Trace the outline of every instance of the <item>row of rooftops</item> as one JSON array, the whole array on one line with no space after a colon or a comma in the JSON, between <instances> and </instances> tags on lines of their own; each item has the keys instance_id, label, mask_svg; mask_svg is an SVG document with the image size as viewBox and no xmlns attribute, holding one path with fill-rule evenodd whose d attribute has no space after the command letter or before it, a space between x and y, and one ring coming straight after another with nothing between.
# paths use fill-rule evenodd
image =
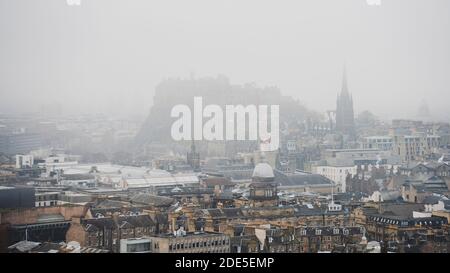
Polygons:
<instances>
[{"instance_id":1,"label":"row of rooftops","mask_svg":"<svg viewBox=\"0 0 450 273\"><path fill-rule=\"evenodd\" d=\"M434 171L437 169L442 168L446 168L450 170L450 165L444 162L409 162L409 163L399 166L399 170L418 170L424 169L430 171Z\"/></svg>"},{"instance_id":2,"label":"row of rooftops","mask_svg":"<svg viewBox=\"0 0 450 273\"><path fill-rule=\"evenodd\" d=\"M310 207L303 205L291 205L293 206L275 207L268 207L246 208L242 208L202 209L197 212L197 215L206 217L209 216L213 218L258 218L262 217L270 219L272 216L268 215L262 216L259 212L282 210L284 214L278 215L274 215L273 217L278 217L282 216L289 217L312 216L331 215L342 215L346 213L343 211L330 211L326 208Z\"/></svg>"},{"instance_id":3,"label":"row of rooftops","mask_svg":"<svg viewBox=\"0 0 450 273\"><path fill-rule=\"evenodd\" d=\"M296 237L305 236L311 237L312 236L327 236L346 235L350 235L363 234L366 230L362 227L322 227L319 226L315 227L296 227L293 232ZM266 230L266 236L269 236L273 238L279 237L285 235L286 231L290 230L286 228L272 227Z\"/></svg>"},{"instance_id":4,"label":"row of rooftops","mask_svg":"<svg viewBox=\"0 0 450 273\"><path fill-rule=\"evenodd\" d=\"M82 219L81 222L87 232L94 232L105 229L127 229L141 227L150 227L156 225L153 219L148 215L142 214L144 215L124 216L119 216L115 219L111 217L104 217L88 219Z\"/></svg>"},{"instance_id":5,"label":"row of rooftops","mask_svg":"<svg viewBox=\"0 0 450 273\"><path fill-rule=\"evenodd\" d=\"M377 214L368 216L368 220L380 223L378 224L394 225L402 227L420 226L431 227L439 227L443 225L448 223L447 219L443 217L431 217L417 218L401 216L390 215L382 215Z\"/></svg>"}]
</instances>

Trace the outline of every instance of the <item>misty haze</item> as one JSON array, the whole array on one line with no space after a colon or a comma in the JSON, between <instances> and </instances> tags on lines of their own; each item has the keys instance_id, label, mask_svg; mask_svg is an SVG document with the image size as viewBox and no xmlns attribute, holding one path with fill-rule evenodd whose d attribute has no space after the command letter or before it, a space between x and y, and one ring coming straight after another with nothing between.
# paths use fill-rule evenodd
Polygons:
<instances>
[{"instance_id":1,"label":"misty haze","mask_svg":"<svg viewBox=\"0 0 450 273\"><path fill-rule=\"evenodd\" d=\"M379 6L369 6L365 0L326 1L285 1L278 3L271 1L152 1L86 0L79 6L68 6L65 1L10 1L2 0L0 4L1 63L0 70L1 114L35 112L50 105L58 105L64 114L91 113L126 116L135 115L146 116L152 103L155 86L162 80L169 77L189 78L191 74L201 77L224 74L235 84L253 82L261 86L272 85L278 86L283 94L292 96L310 108L322 112L333 108L340 84L343 67L347 66L350 90L354 96L356 114L366 109L383 118L414 118L423 100L427 103L432 116L441 120L448 119L448 100L450 77L449 37L450 19L447 15L450 5L447 1L385 1Z\"/></svg>"},{"instance_id":2,"label":"misty haze","mask_svg":"<svg viewBox=\"0 0 450 273\"><path fill-rule=\"evenodd\" d=\"M0 253L174 253L170 257L162 255L150 260L167 268L166 272L199 270L277 268L298 257L279 253L450 253L450 2L446 0L154 0L0 0ZM192 259L182 253L213 253ZM241 259L227 253L250 253ZM218 258L228 257L223 267L219 267Z\"/></svg>"}]
</instances>

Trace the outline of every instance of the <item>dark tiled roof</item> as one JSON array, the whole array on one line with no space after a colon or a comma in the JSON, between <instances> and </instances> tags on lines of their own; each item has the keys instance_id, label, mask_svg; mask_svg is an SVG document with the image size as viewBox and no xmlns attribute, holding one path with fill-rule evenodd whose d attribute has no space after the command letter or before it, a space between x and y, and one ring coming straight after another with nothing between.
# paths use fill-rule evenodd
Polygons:
<instances>
[{"instance_id":1,"label":"dark tiled roof","mask_svg":"<svg viewBox=\"0 0 450 273\"><path fill-rule=\"evenodd\" d=\"M243 215L243 213L241 209L239 208L224 208L222 210L228 219L229 218L235 218L242 217Z\"/></svg>"},{"instance_id":2,"label":"dark tiled roof","mask_svg":"<svg viewBox=\"0 0 450 273\"><path fill-rule=\"evenodd\" d=\"M156 207L165 206L170 206L175 201L173 198L161 196L158 196L145 193L139 193L137 194L130 199L134 203L138 203L147 205L158 206Z\"/></svg>"},{"instance_id":3,"label":"dark tiled roof","mask_svg":"<svg viewBox=\"0 0 450 273\"><path fill-rule=\"evenodd\" d=\"M63 179L68 180L90 180L95 179L95 176L91 174L64 174L62 175Z\"/></svg>"},{"instance_id":4,"label":"dark tiled roof","mask_svg":"<svg viewBox=\"0 0 450 273\"><path fill-rule=\"evenodd\" d=\"M332 181L324 176L317 174L304 173L300 174L287 174L282 172L278 170L275 170L275 182L282 186L307 186L332 185Z\"/></svg>"},{"instance_id":5,"label":"dark tiled roof","mask_svg":"<svg viewBox=\"0 0 450 273\"><path fill-rule=\"evenodd\" d=\"M82 223L86 231L90 232L94 232L99 230L108 229L115 229L118 227L123 228L145 227L152 226L155 224L149 215L136 215L134 216L120 216L117 218L117 222L113 219L109 217L102 218L84 219Z\"/></svg>"},{"instance_id":6,"label":"dark tiled roof","mask_svg":"<svg viewBox=\"0 0 450 273\"><path fill-rule=\"evenodd\" d=\"M97 209L102 209L119 208L119 209L122 208L124 206L124 202L117 200L105 199L107 200L102 200L100 201L96 204L92 206L92 208Z\"/></svg>"},{"instance_id":7,"label":"dark tiled roof","mask_svg":"<svg viewBox=\"0 0 450 273\"><path fill-rule=\"evenodd\" d=\"M100 230L105 229L113 229L115 226L115 224L112 218L95 218L91 219L84 219L82 222L82 223L85 227L86 228L94 228L90 226L95 226L96 228Z\"/></svg>"},{"instance_id":8,"label":"dark tiled roof","mask_svg":"<svg viewBox=\"0 0 450 273\"><path fill-rule=\"evenodd\" d=\"M450 200L444 200L443 203L444 203L444 207L446 210L450 210Z\"/></svg>"},{"instance_id":9,"label":"dark tiled roof","mask_svg":"<svg viewBox=\"0 0 450 273\"><path fill-rule=\"evenodd\" d=\"M438 196L432 195L428 196L426 196L423 201L423 203L428 204L437 204L442 198Z\"/></svg>"},{"instance_id":10,"label":"dark tiled roof","mask_svg":"<svg viewBox=\"0 0 450 273\"><path fill-rule=\"evenodd\" d=\"M215 218L220 217L225 217L225 215L221 209L208 209L207 211L211 216L211 217Z\"/></svg>"},{"instance_id":11,"label":"dark tiled roof","mask_svg":"<svg viewBox=\"0 0 450 273\"><path fill-rule=\"evenodd\" d=\"M295 212L295 216L308 216L321 215L325 213L325 211L317 207L309 208L306 206L296 206L294 209Z\"/></svg>"},{"instance_id":12,"label":"dark tiled roof","mask_svg":"<svg viewBox=\"0 0 450 273\"><path fill-rule=\"evenodd\" d=\"M203 183L208 186L224 185L227 186L232 186L236 185L232 182L231 182L229 178L221 177L209 177L205 179L203 179Z\"/></svg>"},{"instance_id":13,"label":"dark tiled roof","mask_svg":"<svg viewBox=\"0 0 450 273\"><path fill-rule=\"evenodd\" d=\"M119 226L126 224L127 226L134 227L145 227L152 226L155 224L154 222L149 215L138 215L134 216L121 216L118 218Z\"/></svg>"},{"instance_id":14,"label":"dark tiled roof","mask_svg":"<svg viewBox=\"0 0 450 273\"><path fill-rule=\"evenodd\" d=\"M407 216L384 215L377 214L375 215L368 216L369 220L382 224L387 224L401 226L414 226L418 225L423 226L440 226L443 224L447 224L447 219L442 217L437 217L415 218Z\"/></svg>"},{"instance_id":15,"label":"dark tiled roof","mask_svg":"<svg viewBox=\"0 0 450 273\"><path fill-rule=\"evenodd\" d=\"M168 224L168 215L165 213L159 213L155 215L155 221L157 224L161 224L165 225Z\"/></svg>"}]
</instances>

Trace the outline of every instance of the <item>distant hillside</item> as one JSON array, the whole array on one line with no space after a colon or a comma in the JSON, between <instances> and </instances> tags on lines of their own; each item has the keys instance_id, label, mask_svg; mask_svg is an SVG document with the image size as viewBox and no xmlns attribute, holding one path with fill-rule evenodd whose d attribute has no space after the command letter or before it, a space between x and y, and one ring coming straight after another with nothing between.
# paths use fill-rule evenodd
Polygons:
<instances>
[{"instance_id":1,"label":"distant hillside","mask_svg":"<svg viewBox=\"0 0 450 273\"><path fill-rule=\"evenodd\" d=\"M224 110L226 104L236 105L241 104L245 106L250 104L261 105L280 105L280 130L287 124L294 124L317 115L311 112L299 103L290 97L282 96L278 88L274 87L268 87L262 88L258 87L253 84L237 85L232 85L226 77L220 76L215 78L209 77L194 79L169 79L163 81L156 87L153 106L150 113L136 138L136 144L139 146L154 142L165 143L169 143L172 141L170 132L172 123L177 119L171 118L170 113L173 106L179 104L185 104L193 109L194 96L199 96L203 97L203 107L209 104L216 104L222 106Z\"/></svg>"}]
</instances>

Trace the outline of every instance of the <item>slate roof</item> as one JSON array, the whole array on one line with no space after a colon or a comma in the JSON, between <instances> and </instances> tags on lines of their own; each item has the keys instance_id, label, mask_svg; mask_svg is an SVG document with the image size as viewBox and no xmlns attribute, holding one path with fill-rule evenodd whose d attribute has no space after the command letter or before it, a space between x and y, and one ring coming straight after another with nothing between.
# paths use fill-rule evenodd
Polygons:
<instances>
[{"instance_id":1,"label":"slate roof","mask_svg":"<svg viewBox=\"0 0 450 273\"><path fill-rule=\"evenodd\" d=\"M232 182L231 182L229 178L221 177L208 177L202 181L207 187L219 185L229 186L233 186L236 184Z\"/></svg>"},{"instance_id":2,"label":"slate roof","mask_svg":"<svg viewBox=\"0 0 450 273\"><path fill-rule=\"evenodd\" d=\"M427 196L423 199L423 203L428 204L437 204L442 198L443 197L432 195L428 196Z\"/></svg>"},{"instance_id":3,"label":"slate roof","mask_svg":"<svg viewBox=\"0 0 450 273\"><path fill-rule=\"evenodd\" d=\"M118 226L122 229L126 229L138 227L146 227L155 225L154 221L153 221L149 215L137 215L133 216L120 216L117 218L117 222L112 218L109 217L101 218L85 219L81 221L84 227L85 231L94 232L105 229L116 229Z\"/></svg>"},{"instance_id":4,"label":"slate roof","mask_svg":"<svg viewBox=\"0 0 450 273\"><path fill-rule=\"evenodd\" d=\"M306 207L308 206L298 205L300 206L295 206L294 210L295 212L295 216L299 217L300 216L308 216L323 215L325 212L325 210L316 207L310 208Z\"/></svg>"},{"instance_id":5,"label":"slate roof","mask_svg":"<svg viewBox=\"0 0 450 273\"><path fill-rule=\"evenodd\" d=\"M222 210L227 218L234 218L243 217L244 215L241 209L239 208L224 208Z\"/></svg>"},{"instance_id":6,"label":"slate roof","mask_svg":"<svg viewBox=\"0 0 450 273\"><path fill-rule=\"evenodd\" d=\"M330 188L333 183L330 179L318 174L305 173L287 174L282 172L278 170L275 170L275 182L282 186L313 186L330 185Z\"/></svg>"},{"instance_id":7,"label":"slate roof","mask_svg":"<svg viewBox=\"0 0 450 273\"><path fill-rule=\"evenodd\" d=\"M382 214L387 215L399 216L404 217L412 217L413 215L413 211L421 211L425 208L423 204L409 203L381 203L380 205L382 213Z\"/></svg>"},{"instance_id":8,"label":"slate roof","mask_svg":"<svg viewBox=\"0 0 450 273\"><path fill-rule=\"evenodd\" d=\"M130 199L134 203L138 203L142 204L155 206L160 207L165 206L169 206L175 202L173 198L148 194L149 193L139 193L137 194Z\"/></svg>"},{"instance_id":9,"label":"slate roof","mask_svg":"<svg viewBox=\"0 0 450 273\"><path fill-rule=\"evenodd\" d=\"M92 208L99 209L119 208L122 208L124 204L124 202L117 200L105 199L107 200L102 200L100 201L96 204L92 206Z\"/></svg>"},{"instance_id":10,"label":"slate roof","mask_svg":"<svg viewBox=\"0 0 450 273\"><path fill-rule=\"evenodd\" d=\"M440 217L435 217L415 218L407 216L388 215L380 214L376 214L374 215L368 216L368 219L382 224L387 224L401 226L414 226L418 225L423 226L434 226L434 227L443 225L448 223L446 218Z\"/></svg>"},{"instance_id":11,"label":"slate roof","mask_svg":"<svg viewBox=\"0 0 450 273\"><path fill-rule=\"evenodd\" d=\"M164 225L168 224L168 215L165 213L159 213L155 215L155 222L158 224L164 224Z\"/></svg>"},{"instance_id":12,"label":"slate roof","mask_svg":"<svg viewBox=\"0 0 450 273\"><path fill-rule=\"evenodd\" d=\"M111 218L95 218L91 219L86 219L82 220L82 223L86 231L94 231L106 229L114 229L115 227L115 223L113 219Z\"/></svg>"},{"instance_id":13,"label":"slate roof","mask_svg":"<svg viewBox=\"0 0 450 273\"><path fill-rule=\"evenodd\" d=\"M95 179L95 176L91 174L63 174L62 176L64 180L90 180Z\"/></svg>"},{"instance_id":14,"label":"slate roof","mask_svg":"<svg viewBox=\"0 0 450 273\"><path fill-rule=\"evenodd\" d=\"M444 203L444 207L446 210L450 210L450 200L444 200L443 203Z\"/></svg>"},{"instance_id":15,"label":"slate roof","mask_svg":"<svg viewBox=\"0 0 450 273\"><path fill-rule=\"evenodd\" d=\"M138 215L134 216L120 216L118 219L119 226L126 226L127 228L140 227L146 227L155 225L154 221L153 221L149 215Z\"/></svg>"}]
</instances>

